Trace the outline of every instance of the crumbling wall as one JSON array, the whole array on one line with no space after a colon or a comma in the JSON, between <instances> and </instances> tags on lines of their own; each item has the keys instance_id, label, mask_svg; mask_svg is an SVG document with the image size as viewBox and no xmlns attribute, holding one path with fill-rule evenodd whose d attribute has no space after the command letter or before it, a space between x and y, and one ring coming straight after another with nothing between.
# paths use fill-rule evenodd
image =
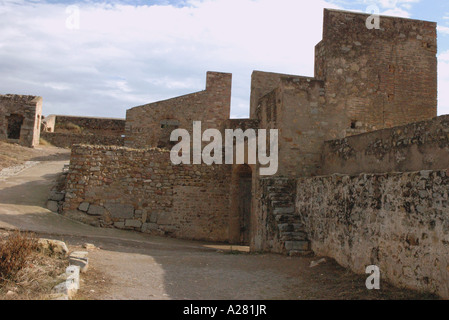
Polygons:
<instances>
[{"instance_id":1,"label":"crumbling wall","mask_svg":"<svg viewBox=\"0 0 449 320\"><path fill-rule=\"evenodd\" d=\"M375 174L364 174L356 176L344 176L338 175L298 179L297 186L296 213L303 223L314 252L318 255L328 256L336 259L339 264L361 274L365 273L365 268L370 265L377 265L381 271L381 277L398 286L435 293L449 299L449 212L448 199L449 171L443 171L427 171L403 173Z\"/></svg>"},{"instance_id":2,"label":"crumbling wall","mask_svg":"<svg viewBox=\"0 0 449 320\"><path fill-rule=\"evenodd\" d=\"M41 118L42 116L42 106L43 100L41 97L24 95L9 95L0 95L0 139L6 141L15 142L28 147L34 147L39 145Z\"/></svg>"},{"instance_id":3,"label":"crumbling wall","mask_svg":"<svg viewBox=\"0 0 449 320\"><path fill-rule=\"evenodd\" d=\"M191 135L193 121L202 121L202 131L212 128L222 130L224 122L228 120L230 116L230 110L232 79L232 75L227 73L208 72L207 77L206 90L175 98L137 107L127 110L126 119L126 131L125 146L135 148L146 148L151 147L170 148L171 144L170 139L170 135L173 130L179 128L187 130Z\"/></svg>"},{"instance_id":4,"label":"crumbling wall","mask_svg":"<svg viewBox=\"0 0 449 320\"><path fill-rule=\"evenodd\" d=\"M349 174L395 172L403 172L423 170L436 170L449 168L449 116L441 116L432 120L413 123L403 126L366 133L339 140L326 141L323 153L323 163L321 173L325 175L336 173Z\"/></svg>"},{"instance_id":5,"label":"crumbling wall","mask_svg":"<svg viewBox=\"0 0 449 320\"><path fill-rule=\"evenodd\" d=\"M133 230L160 235L168 235L179 238L225 242L229 240L229 196L230 166L222 165L215 166L199 165L195 166L185 165L173 165L170 160L170 152L158 149L145 149L139 150L126 148L99 146L81 146L77 145L72 148L72 154L66 188L66 198L64 206L64 215L99 226Z\"/></svg>"}]
</instances>

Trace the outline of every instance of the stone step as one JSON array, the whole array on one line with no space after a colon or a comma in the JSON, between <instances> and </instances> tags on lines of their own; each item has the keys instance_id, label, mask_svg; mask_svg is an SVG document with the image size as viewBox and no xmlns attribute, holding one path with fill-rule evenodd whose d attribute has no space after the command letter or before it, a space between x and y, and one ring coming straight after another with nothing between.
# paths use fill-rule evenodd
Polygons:
<instances>
[{"instance_id":1,"label":"stone step","mask_svg":"<svg viewBox=\"0 0 449 320\"><path fill-rule=\"evenodd\" d=\"M310 242L306 240L304 241L285 241L285 248L288 252L293 251L310 251Z\"/></svg>"}]
</instances>

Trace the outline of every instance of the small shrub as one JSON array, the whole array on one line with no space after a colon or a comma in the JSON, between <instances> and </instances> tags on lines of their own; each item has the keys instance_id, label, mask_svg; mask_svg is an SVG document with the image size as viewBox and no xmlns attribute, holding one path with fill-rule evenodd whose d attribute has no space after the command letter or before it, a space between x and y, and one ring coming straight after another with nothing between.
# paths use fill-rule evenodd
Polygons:
<instances>
[{"instance_id":1,"label":"small shrub","mask_svg":"<svg viewBox=\"0 0 449 320\"><path fill-rule=\"evenodd\" d=\"M37 250L38 246L38 240L33 235L20 233L21 232L15 232L6 239L0 242L0 282L7 280L12 280L22 268L26 266L30 259L31 254Z\"/></svg>"}]
</instances>

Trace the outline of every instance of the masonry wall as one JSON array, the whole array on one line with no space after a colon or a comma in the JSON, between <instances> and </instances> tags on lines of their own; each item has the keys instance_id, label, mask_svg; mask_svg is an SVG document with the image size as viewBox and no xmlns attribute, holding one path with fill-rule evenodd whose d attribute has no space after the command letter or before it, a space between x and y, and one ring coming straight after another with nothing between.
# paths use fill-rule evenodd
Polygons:
<instances>
[{"instance_id":1,"label":"masonry wall","mask_svg":"<svg viewBox=\"0 0 449 320\"><path fill-rule=\"evenodd\" d=\"M70 126L76 126L80 128L84 133L91 133L105 135L109 135L120 136L124 134L126 121L124 119L106 118L86 117L70 116L56 115L54 123L54 132L63 132L67 130L70 130Z\"/></svg>"},{"instance_id":2,"label":"masonry wall","mask_svg":"<svg viewBox=\"0 0 449 320\"><path fill-rule=\"evenodd\" d=\"M405 172L423 170L436 170L449 168L449 116L441 116L431 120L418 122L406 125L353 136L339 140L327 141L324 146L322 167L321 174L326 175L337 173L347 174L397 172Z\"/></svg>"},{"instance_id":3,"label":"masonry wall","mask_svg":"<svg viewBox=\"0 0 449 320\"><path fill-rule=\"evenodd\" d=\"M127 110L126 121L126 131L125 146L136 148L155 147L170 148L170 135L173 130L178 128L185 129L192 133L192 127L193 121L202 121L202 131L211 128L222 130L225 121L229 119L230 115L231 92L232 82L232 75L227 73L207 72L206 90L175 98L137 107Z\"/></svg>"},{"instance_id":4,"label":"masonry wall","mask_svg":"<svg viewBox=\"0 0 449 320\"><path fill-rule=\"evenodd\" d=\"M449 217L448 196L449 172L444 170L382 174L364 174L356 176L342 176L338 175L299 179L297 185L296 212L304 225L315 254L335 258L338 263L363 275L367 266L374 265L380 267L382 279L402 287L436 293L445 298L449 298Z\"/></svg>"},{"instance_id":5,"label":"masonry wall","mask_svg":"<svg viewBox=\"0 0 449 320\"><path fill-rule=\"evenodd\" d=\"M257 114L256 112L259 105L259 100L266 95L278 87L282 77L295 77L295 75L258 71L253 71L251 78L251 84L250 107L250 118L257 118Z\"/></svg>"},{"instance_id":6,"label":"masonry wall","mask_svg":"<svg viewBox=\"0 0 449 320\"><path fill-rule=\"evenodd\" d=\"M167 235L179 238L225 242L229 240L229 187L231 172L230 166L223 165L213 166L202 165L198 166L173 165L170 160L170 152L158 149L142 150L116 147L84 146L75 145L72 149L72 154L66 188L66 198L64 206L64 215L98 226L126 229L160 235Z\"/></svg>"},{"instance_id":7,"label":"masonry wall","mask_svg":"<svg viewBox=\"0 0 449 320\"><path fill-rule=\"evenodd\" d=\"M276 175L289 177L308 176L316 173L321 161L322 146L330 129L330 125L326 120L327 111L325 107L324 92L324 83L311 78L295 76L296 77L281 77L278 88L260 98L255 114L256 118L260 120L260 127L268 129L279 129L279 169Z\"/></svg>"},{"instance_id":8,"label":"masonry wall","mask_svg":"<svg viewBox=\"0 0 449 320\"><path fill-rule=\"evenodd\" d=\"M41 132L41 137L52 145L63 148L70 148L76 144L100 145L109 146L124 146L124 138L120 136L112 135L101 135L90 133L79 133L57 132Z\"/></svg>"},{"instance_id":9,"label":"masonry wall","mask_svg":"<svg viewBox=\"0 0 449 320\"><path fill-rule=\"evenodd\" d=\"M306 232L303 224L297 215L295 215L296 183L296 179L291 179L279 177L257 179L254 202L256 215L255 224L251 246L252 251L256 251L270 252L293 255L301 255L309 253L310 247Z\"/></svg>"},{"instance_id":10,"label":"masonry wall","mask_svg":"<svg viewBox=\"0 0 449 320\"><path fill-rule=\"evenodd\" d=\"M379 30L366 28L366 19L370 15L326 9L324 15L323 40L316 46L315 77L326 82L326 94L327 108L334 111L335 116L347 115L343 128L346 132L340 132L340 138L349 135L396 126L418 121L430 119L437 115L437 54L436 23L423 21L381 16ZM329 115L329 121L334 120Z\"/></svg>"},{"instance_id":11,"label":"masonry wall","mask_svg":"<svg viewBox=\"0 0 449 320\"><path fill-rule=\"evenodd\" d=\"M34 147L39 145L41 118L42 116L42 106L43 100L41 97L24 95L9 95L0 95L0 139L11 142L15 142L28 147ZM10 134L11 128L11 117L16 117L21 119L21 125L14 126L20 129L17 131L17 138L11 138Z\"/></svg>"},{"instance_id":12,"label":"masonry wall","mask_svg":"<svg viewBox=\"0 0 449 320\"><path fill-rule=\"evenodd\" d=\"M124 119L86 117L71 116L55 115L51 115L44 118L43 126L41 136L48 142L57 147L68 148L75 144L108 145L124 146L125 123Z\"/></svg>"}]
</instances>

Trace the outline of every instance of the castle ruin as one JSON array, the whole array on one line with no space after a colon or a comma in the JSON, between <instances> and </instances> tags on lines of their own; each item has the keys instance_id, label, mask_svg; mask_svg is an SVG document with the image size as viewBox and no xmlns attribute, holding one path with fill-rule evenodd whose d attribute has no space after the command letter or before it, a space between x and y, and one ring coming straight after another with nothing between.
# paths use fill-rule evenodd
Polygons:
<instances>
[{"instance_id":1,"label":"castle ruin","mask_svg":"<svg viewBox=\"0 0 449 320\"><path fill-rule=\"evenodd\" d=\"M342 265L363 274L367 265L379 265L385 278L397 285L436 293L449 298L449 162L449 116L437 117L437 52L436 23L392 17L381 17L381 29L368 30L365 23L368 15L343 11L325 9L324 15L323 40L315 47L315 76L309 77L254 71L251 77L250 119L230 119L231 73L208 72L204 91L132 108L127 111L121 143L73 144L63 211L64 215L100 227L111 227L179 238L249 245L252 251L297 255L313 253L334 258ZM191 133L193 121L201 121L204 129L279 129L279 169L273 177L259 176L259 164L210 165L174 165L170 160L170 132L181 127Z\"/></svg>"}]
</instances>

